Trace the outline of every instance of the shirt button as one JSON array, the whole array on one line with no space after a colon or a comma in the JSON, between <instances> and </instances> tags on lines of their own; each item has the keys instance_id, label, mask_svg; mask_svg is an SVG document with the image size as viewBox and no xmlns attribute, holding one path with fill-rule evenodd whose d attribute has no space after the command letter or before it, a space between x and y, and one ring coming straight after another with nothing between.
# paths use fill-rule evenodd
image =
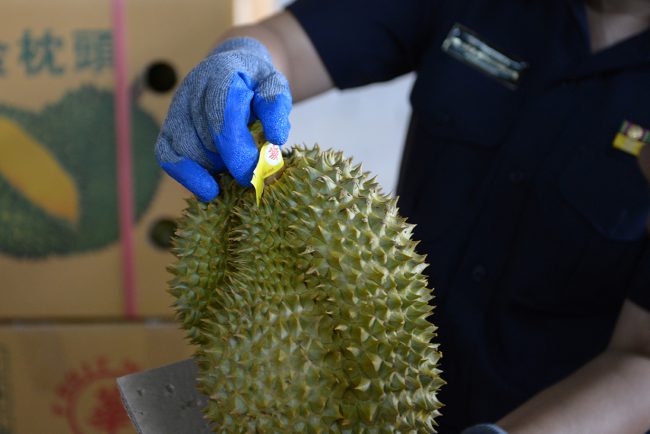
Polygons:
<instances>
[{"instance_id":1,"label":"shirt button","mask_svg":"<svg viewBox=\"0 0 650 434\"><path fill-rule=\"evenodd\" d=\"M509 174L509 179L511 183L516 184L521 184L526 178L526 176L524 172L514 170L516 171L511 171Z\"/></svg>"},{"instance_id":2,"label":"shirt button","mask_svg":"<svg viewBox=\"0 0 650 434\"><path fill-rule=\"evenodd\" d=\"M472 278L475 282L479 283L486 277L487 271L485 267L481 265L476 265L473 269L471 273Z\"/></svg>"}]
</instances>

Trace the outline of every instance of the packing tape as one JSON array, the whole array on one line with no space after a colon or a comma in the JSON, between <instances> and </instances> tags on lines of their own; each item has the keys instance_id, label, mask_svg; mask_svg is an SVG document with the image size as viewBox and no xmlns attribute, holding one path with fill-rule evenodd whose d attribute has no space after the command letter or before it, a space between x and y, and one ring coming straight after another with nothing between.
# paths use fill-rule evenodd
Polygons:
<instances>
[{"instance_id":1,"label":"packing tape","mask_svg":"<svg viewBox=\"0 0 650 434\"><path fill-rule=\"evenodd\" d=\"M129 320L138 317L138 309L136 301L135 260L133 238L134 212L131 131L130 95L127 75L127 71L125 7L124 0L111 0L112 18L113 48L114 75L115 79L114 90L114 109L117 145L116 150L118 193L119 225L122 255L121 259L124 302L124 314Z\"/></svg>"}]
</instances>

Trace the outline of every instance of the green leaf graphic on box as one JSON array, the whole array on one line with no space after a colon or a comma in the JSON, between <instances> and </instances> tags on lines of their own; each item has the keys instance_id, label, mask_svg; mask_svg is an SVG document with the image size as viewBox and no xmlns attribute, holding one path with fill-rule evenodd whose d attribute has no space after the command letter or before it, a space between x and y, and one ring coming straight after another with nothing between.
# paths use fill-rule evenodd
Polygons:
<instances>
[{"instance_id":1,"label":"green leaf graphic on box","mask_svg":"<svg viewBox=\"0 0 650 434\"><path fill-rule=\"evenodd\" d=\"M63 254L98 249L116 241L118 236L117 195L113 93L89 86L85 86L67 94L56 103L45 107L40 113L34 113L0 104L0 149L4 155L13 155L4 165L0 162L0 251L16 256L37 258L53 254ZM151 151L159 129L154 119L134 104L131 109L136 218L140 217L149 205L159 182L161 174Z\"/></svg>"}]
</instances>

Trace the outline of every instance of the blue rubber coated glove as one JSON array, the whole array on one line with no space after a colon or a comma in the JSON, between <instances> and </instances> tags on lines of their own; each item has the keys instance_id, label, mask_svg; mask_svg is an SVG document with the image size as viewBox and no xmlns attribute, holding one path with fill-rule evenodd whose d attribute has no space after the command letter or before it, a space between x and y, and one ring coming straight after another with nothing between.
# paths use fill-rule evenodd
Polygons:
<instances>
[{"instance_id":1,"label":"blue rubber coated glove","mask_svg":"<svg viewBox=\"0 0 650 434\"><path fill-rule=\"evenodd\" d=\"M464 430L463 430L461 434L508 434L506 431L496 425L492 424L479 424L470 427Z\"/></svg>"},{"instance_id":2,"label":"blue rubber coated glove","mask_svg":"<svg viewBox=\"0 0 650 434\"><path fill-rule=\"evenodd\" d=\"M210 201L218 195L219 188L213 175L227 170L242 186L249 186L258 157L258 151L247 125L257 119L261 121L267 140L280 146L286 142L290 126L288 119L292 104L292 100L287 80L273 65L268 51L259 41L251 38L233 38L225 41L189 73L176 92L156 143L155 154L160 166L170 175L203 201Z\"/></svg>"}]
</instances>

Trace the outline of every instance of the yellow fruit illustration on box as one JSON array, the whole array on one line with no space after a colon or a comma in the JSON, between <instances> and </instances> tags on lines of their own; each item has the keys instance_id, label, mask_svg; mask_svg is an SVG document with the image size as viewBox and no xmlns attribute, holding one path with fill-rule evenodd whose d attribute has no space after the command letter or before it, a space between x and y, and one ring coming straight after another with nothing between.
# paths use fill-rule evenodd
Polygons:
<instances>
[{"instance_id":1,"label":"yellow fruit illustration on box","mask_svg":"<svg viewBox=\"0 0 650 434\"><path fill-rule=\"evenodd\" d=\"M13 121L7 118L0 117L0 175L4 176L8 183L29 200L49 214L66 220L73 224L77 224L79 217L79 204L77 188L74 181L70 175L59 163L51 152Z\"/></svg>"},{"instance_id":2,"label":"yellow fruit illustration on box","mask_svg":"<svg viewBox=\"0 0 650 434\"><path fill-rule=\"evenodd\" d=\"M112 92L88 85L70 91L59 100L42 108L39 112L33 112L0 103L0 253L19 257L40 258L54 254L67 254L99 249L116 241L118 237L118 198L116 172L116 144L114 114L114 96ZM161 173L152 152L159 128L155 120L134 103L131 108L132 120L132 152L136 220L146 211L160 181Z\"/></svg>"}]
</instances>

